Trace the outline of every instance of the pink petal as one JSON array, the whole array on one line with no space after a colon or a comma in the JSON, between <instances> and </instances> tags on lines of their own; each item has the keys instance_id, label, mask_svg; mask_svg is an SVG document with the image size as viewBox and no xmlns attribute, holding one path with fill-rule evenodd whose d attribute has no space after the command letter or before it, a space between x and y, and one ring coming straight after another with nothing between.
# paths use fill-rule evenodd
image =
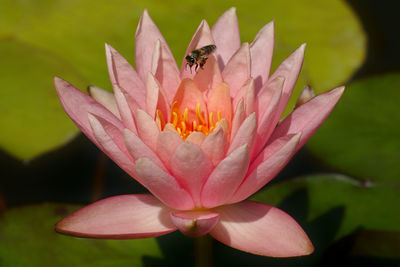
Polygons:
<instances>
[{"instance_id":1,"label":"pink petal","mask_svg":"<svg viewBox=\"0 0 400 267\"><path fill-rule=\"evenodd\" d=\"M225 156L225 152L226 153L228 143L227 142L227 138L224 131L222 127L217 127L212 133L207 136L201 145L201 148L208 157L212 162L215 167Z\"/></svg>"},{"instance_id":2,"label":"pink petal","mask_svg":"<svg viewBox=\"0 0 400 267\"><path fill-rule=\"evenodd\" d=\"M191 41L185 54L186 55L187 55L192 51L207 45L215 44L208 24L205 20L202 20ZM195 76L195 72L191 72L189 68L185 67L187 62L184 58L183 61L181 68L181 78L191 78L191 79Z\"/></svg>"},{"instance_id":3,"label":"pink petal","mask_svg":"<svg viewBox=\"0 0 400 267\"><path fill-rule=\"evenodd\" d=\"M259 31L254 40L250 45L251 63L251 75L255 81L255 88L257 92L267 80L269 75L272 60L274 45L274 20L266 25Z\"/></svg>"},{"instance_id":4,"label":"pink petal","mask_svg":"<svg viewBox=\"0 0 400 267\"><path fill-rule=\"evenodd\" d=\"M169 110L170 108L164 92L160 84L154 76L149 72L147 81L146 86L147 91L146 96L146 110L147 112L151 117L155 118L156 114L156 110L159 109L162 113L164 117L164 119L168 119L169 115Z\"/></svg>"},{"instance_id":5,"label":"pink petal","mask_svg":"<svg viewBox=\"0 0 400 267\"><path fill-rule=\"evenodd\" d=\"M208 112L209 114L213 113L214 122L217 122L217 116L218 112L220 112L222 118L226 118L229 124L231 123L232 117L232 111L230 94L230 90L227 84L225 83L221 83L213 89L210 93L210 95L207 104Z\"/></svg>"},{"instance_id":6,"label":"pink petal","mask_svg":"<svg viewBox=\"0 0 400 267\"><path fill-rule=\"evenodd\" d=\"M231 97L235 97L239 91L241 87L245 84L250 77L250 64L251 66L250 57L250 52L248 43L244 43L241 47L231 58L226 65L222 72L222 76L224 81L229 85Z\"/></svg>"},{"instance_id":7,"label":"pink petal","mask_svg":"<svg viewBox=\"0 0 400 267\"><path fill-rule=\"evenodd\" d=\"M127 150L129 151L130 155L132 155L133 159L136 160L140 158L147 158L149 159L159 167L165 171L167 171L164 165L156 154L135 134L129 130L128 129L124 129L124 138Z\"/></svg>"},{"instance_id":8,"label":"pink petal","mask_svg":"<svg viewBox=\"0 0 400 267\"><path fill-rule=\"evenodd\" d=\"M254 113L252 114L246 118L238 130L232 141L227 153L228 155L239 147L245 144L247 144L249 148L249 151L252 151L252 149L254 142L256 134L257 127L257 123L256 114Z\"/></svg>"},{"instance_id":9,"label":"pink petal","mask_svg":"<svg viewBox=\"0 0 400 267\"><path fill-rule=\"evenodd\" d=\"M190 122L195 120L198 122L196 114L196 107L199 102L200 104L200 109L205 120L208 121L208 117L206 104L202 92L198 88L193 80L189 79L183 79L178 89L174 98L174 101L177 101L179 103L182 114L187 107L188 109L188 121Z\"/></svg>"},{"instance_id":10,"label":"pink petal","mask_svg":"<svg viewBox=\"0 0 400 267\"><path fill-rule=\"evenodd\" d=\"M219 217L219 214L211 211L190 211L186 212L171 212L170 214L172 221L177 228L185 235L191 237L198 237L206 234L211 231L218 221Z\"/></svg>"},{"instance_id":11,"label":"pink petal","mask_svg":"<svg viewBox=\"0 0 400 267\"><path fill-rule=\"evenodd\" d=\"M205 153L196 145L186 142L184 142L178 146L173 155L170 164L172 173L177 179L191 194L197 208L201 206L200 197L201 189L204 183L211 171L213 167L212 163Z\"/></svg>"},{"instance_id":12,"label":"pink petal","mask_svg":"<svg viewBox=\"0 0 400 267\"><path fill-rule=\"evenodd\" d=\"M226 203L237 189L246 174L249 164L249 154L247 145L243 145L234 151L227 157L218 164L207 180L203 188L201 196L203 208L212 208Z\"/></svg>"},{"instance_id":13,"label":"pink petal","mask_svg":"<svg viewBox=\"0 0 400 267\"><path fill-rule=\"evenodd\" d=\"M296 151L300 149L316 131L326 119L338 102L344 91L344 87L342 86L319 95L297 108L278 125L272 134L268 142L271 143L278 138L289 134L293 134L301 131L303 133L297 147Z\"/></svg>"},{"instance_id":14,"label":"pink petal","mask_svg":"<svg viewBox=\"0 0 400 267\"><path fill-rule=\"evenodd\" d=\"M212 28L212 35L214 38L217 49L216 53L220 69L223 69L225 65L231 57L240 47L240 38L238 22L236 14L236 8L232 7L223 14L217 21Z\"/></svg>"},{"instance_id":15,"label":"pink petal","mask_svg":"<svg viewBox=\"0 0 400 267\"><path fill-rule=\"evenodd\" d=\"M240 101L236 107L236 108L232 122L231 139L233 139L236 135L236 134L243 122L246 117L246 115L244 109L244 101L242 97L240 100Z\"/></svg>"},{"instance_id":16,"label":"pink petal","mask_svg":"<svg viewBox=\"0 0 400 267\"><path fill-rule=\"evenodd\" d=\"M60 100L65 110L68 115L87 137L98 146L101 147L96 139L93 134L93 132L88 120L88 112L95 114L111 122L115 125L121 125L120 120L116 117L108 110L102 105L98 103L89 96L84 94L72 85L65 81L55 76L54 80L54 84L58 94Z\"/></svg>"},{"instance_id":17,"label":"pink petal","mask_svg":"<svg viewBox=\"0 0 400 267\"><path fill-rule=\"evenodd\" d=\"M134 170L134 163L133 159L129 153L123 141L122 129L122 125L115 125L100 117L94 114L88 113L88 120L92 129L94 137L98 143L98 147L106 154L117 164L131 176L136 178L137 176Z\"/></svg>"},{"instance_id":18,"label":"pink petal","mask_svg":"<svg viewBox=\"0 0 400 267\"><path fill-rule=\"evenodd\" d=\"M119 119L121 120L120 114L119 113L118 108L114 95L110 92L100 88L96 86L89 86L88 88L88 92L90 96L91 97L99 103L103 105L105 107Z\"/></svg>"},{"instance_id":19,"label":"pink petal","mask_svg":"<svg viewBox=\"0 0 400 267\"><path fill-rule=\"evenodd\" d=\"M65 234L81 237L101 238L110 239L122 239L143 238L159 236L169 233L176 230L176 226L172 223L169 213L171 211L155 198L149 194L137 195L123 195L107 198L99 201L80 209L58 222L55 227L56 231Z\"/></svg>"},{"instance_id":20,"label":"pink petal","mask_svg":"<svg viewBox=\"0 0 400 267\"><path fill-rule=\"evenodd\" d=\"M175 209L182 210L189 210L194 208L194 204L192 198L188 192L179 184L175 178L164 171L155 164L148 158L142 158L137 160L136 161L135 168L136 172L139 177L142 184L155 196L165 204L170 207Z\"/></svg>"},{"instance_id":21,"label":"pink petal","mask_svg":"<svg viewBox=\"0 0 400 267\"><path fill-rule=\"evenodd\" d=\"M138 105L140 109L145 109L145 95L146 93L144 84L136 72L126 59L124 58L113 48L110 45L106 44L106 51L107 63L111 82L113 85L116 84L126 92Z\"/></svg>"},{"instance_id":22,"label":"pink petal","mask_svg":"<svg viewBox=\"0 0 400 267\"><path fill-rule=\"evenodd\" d=\"M139 109L138 109L135 114L136 121L137 123L138 135L143 142L154 151L156 151L156 146L158 135L160 131L157 125L152 117L144 111Z\"/></svg>"},{"instance_id":23,"label":"pink petal","mask_svg":"<svg viewBox=\"0 0 400 267\"><path fill-rule=\"evenodd\" d=\"M157 154L168 168L170 168L170 165L171 155L173 155L176 149L183 141L182 139L177 132L173 131L165 130L159 134L157 142L157 149L156 147Z\"/></svg>"},{"instance_id":24,"label":"pink petal","mask_svg":"<svg viewBox=\"0 0 400 267\"><path fill-rule=\"evenodd\" d=\"M261 116L258 119L258 125L256 139L254 147L251 158L253 158L258 154L261 149L263 149L271 134L274 130L279 120L280 116L277 109L281 98L282 89L284 81L283 77L278 77L271 82L267 84L262 90L259 95L257 105L258 112L257 114Z\"/></svg>"},{"instance_id":25,"label":"pink petal","mask_svg":"<svg viewBox=\"0 0 400 267\"><path fill-rule=\"evenodd\" d=\"M225 244L234 248L258 255L274 257L289 257L307 255L311 254L314 249L311 242L303 230L294 219L280 209L261 203L250 201L245 201L234 205L226 206L215 209L220 215L219 221L210 233L214 238Z\"/></svg>"},{"instance_id":26,"label":"pink petal","mask_svg":"<svg viewBox=\"0 0 400 267\"><path fill-rule=\"evenodd\" d=\"M146 81L148 73L151 69L153 54L154 50L157 40L160 40L162 44L164 44L166 49L171 56L172 54L166 42L161 33L157 27L148 14L147 10L144 10L139 22L135 37L135 58L136 68L139 75L142 81Z\"/></svg>"},{"instance_id":27,"label":"pink petal","mask_svg":"<svg viewBox=\"0 0 400 267\"><path fill-rule=\"evenodd\" d=\"M179 71L177 66L175 60L166 45L167 44L163 44L160 40L157 40L153 55L152 62L151 71L155 77L160 83L166 94L166 96L169 102L172 102L175 92L180 84L180 80Z\"/></svg>"},{"instance_id":28,"label":"pink petal","mask_svg":"<svg viewBox=\"0 0 400 267\"><path fill-rule=\"evenodd\" d=\"M272 75L268 80L268 82L273 80L278 77L281 76L285 78L285 82L283 87L282 94L279 105L277 111L278 114L282 114L288 102L293 90L300 72L304 58L305 44L303 44L287 58L281 63Z\"/></svg>"},{"instance_id":29,"label":"pink petal","mask_svg":"<svg viewBox=\"0 0 400 267\"><path fill-rule=\"evenodd\" d=\"M229 202L234 203L241 201L245 199L260 189L277 175L286 165L290 160L296 151L296 147L300 139L301 135L299 132L297 135L289 135L276 140L275 142L265 148L259 156L254 160L250 166L246 177Z\"/></svg>"},{"instance_id":30,"label":"pink petal","mask_svg":"<svg viewBox=\"0 0 400 267\"><path fill-rule=\"evenodd\" d=\"M137 109L138 107L136 103L134 102L129 103L127 99L128 95L124 94L122 90L115 84L113 87L115 97L119 112L121 116L122 121L125 127L136 133L137 133L137 130L135 121L133 116L132 111ZM131 107L132 105L133 109L131 111Z\"/></svg>"},{"instance_id":31,"label":"pink petal","mask_svg":"<svg viewBox=\"0 0 400 267\"><path fill-rule=\"evenodd\" d=\"M205 140L206 136L204 133L200 132L193 131L188 137L187 137L185 141L196 145L201 146L202 142Z\"/></svg>"},{"instance_id":32,"label":"pink petal","mask_svg":"<svg viewBox=\"0 0 400 267\"><path fill-rule=\"evenodd\" d=\"M247 100L246 102L247 95L249 90L253 91L253 96L254 94L254 81L251 77L241 88L233 99L233 103L232 105L233 107L237 107L237 105L242 98L245 102L243 103L246 104ZM253 112L250 112L248 115L252 113L256 110L253 110ZM254 103L250 103L253 105L254 105Z\"/></svg>"},{"instance_id":33,"label":"pink petal","mask_svg":"<svg viewBox=\"0 0 400 267\"><path fill-rule=\"evenodd\" d=\"M194 80L200 91L202 91L202 92L211 90L221 83L223 82L221 73L217 62L215 57L212 53L208 58L207 63L204 65L204 69L197 72L194 77Z\"/></svg>"}]
</instances>

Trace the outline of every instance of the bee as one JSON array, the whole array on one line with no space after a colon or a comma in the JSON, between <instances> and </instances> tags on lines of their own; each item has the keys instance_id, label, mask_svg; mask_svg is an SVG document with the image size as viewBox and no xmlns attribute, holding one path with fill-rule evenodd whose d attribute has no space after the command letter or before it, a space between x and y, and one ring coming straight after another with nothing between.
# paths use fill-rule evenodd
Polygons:
<instances>
[{"instance_id":1,"label":"bee","mask_svg":"<svg viewBox=\"0 0 400 267\"><path fill-rule=\"evenodd\" d=\"M201 69L205 69L203 67L205 64L208 58L208 56L216 50L216 46L214 45L207 45L195 50L191 51L185 58L187 62L186 66L190 65L189 66L191 71L192 66L195 65L195 71L197 71L199 65Z\"/></svg>"}]
</instances>

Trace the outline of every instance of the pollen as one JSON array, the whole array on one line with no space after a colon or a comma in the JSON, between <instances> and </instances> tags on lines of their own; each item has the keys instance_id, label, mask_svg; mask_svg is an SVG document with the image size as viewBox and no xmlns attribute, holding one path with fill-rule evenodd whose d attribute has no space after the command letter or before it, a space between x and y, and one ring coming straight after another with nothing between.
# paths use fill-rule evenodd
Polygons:
<instances>
[{"instance_id":1,"label":"pollen","mask_svg":"<svg viewBox=\"0 0 400 267\"><path fill-rule=\"evenodd\" d=\"M170 119L168 125L168 130L171 125L174 128L184 141L192 132L201 132L208 136L215 128L216 124L222 119L220 110L215 114L211 111L207 116L206 111L202 111L200 103L197 103L194 110L187 107L182 109L177 101L174 101L171 106ZM160 130L164 130L167 123L166 122L161 111L157 109L155 121L157 125Z\"/></svg>"}]
</instances>

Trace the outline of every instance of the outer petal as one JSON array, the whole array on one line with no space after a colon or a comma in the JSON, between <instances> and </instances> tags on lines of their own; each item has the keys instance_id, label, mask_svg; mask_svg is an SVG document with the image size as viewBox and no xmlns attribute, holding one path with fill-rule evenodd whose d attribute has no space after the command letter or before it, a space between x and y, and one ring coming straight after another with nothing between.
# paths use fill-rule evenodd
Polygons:
<instances>
[{"instance_id":1,"label":"outer petal","mask_svg":"<svg viewBox=\"0 0 400 267\"><path fill-rule=\"evenodd\" d=\"M243 145L230 154L230 155L220 162L210 175L203 188L201 196L202 206L206 208L212 208L226 203L226 202L234 193L244 177L247 171L249 164L249 155L247 145Z\"/></svg>"},{"instance_id":2,"label":"outer petal","mask_svg":"<svg viewBox=\"0 0 400 267\"><path fill-rule=\"evenodd\" d=\"M285 78L285 82L283 87L281 99L278 108L278 114L282 114L288 102L293 90L301 69L304 57L305 44L303 44L287 58L280 64L268 81L272 81L277 77L281 76Z\"/></svg>"},{"instance_id":3,"label":"outer petal","mask_svg":"<svg viewBox=\"0 0 400 267\"><path fill-rule=\"evenodd\" d=\"M189 45L185 55L188 55L192 50L197 49L207 45L214 44L215 44L208 24L204 19L200 24ZM181 78L193 78L195 75L195 73L190 71L186 66L186 61L184 58L183 61L181 68Z\"/></svg>"},{"instance_id":4,"label":"outer petal","mask_svg":"<svg viewBox=\"0 0 400 267\"><path fill-rule=\"evenodd\" d=\"M268 142L269 144L278 138L290 134L296 133L301 131L303 133L297 147L297 150L301 148L322 124L331 112L337 103L344 91L344 87L339 87L317 96L307 102L296 109L277 126Z\"/></svg>"},{"instance_id":5,"label":"outer petal","mask_svg":"<svg viewBox=\"0 0 400 267\"><path fill-rule=\"evenodd\" d=\"M173 131L165 130L159 134L157 141L157 149L156 147L157 154L168 168L170 168L170 165L171 155L173 155L176 149L183 141L182 139L177 132Z\"/></svg>"},{"instance_id":6,"label":"outer petal","mask_svg":"<svg viewBox=\"0 0 400 267\"><path fill-rule=\"evenodd\" d=\"M137 124L138 134L145 144L155 151L156 151L156 146L158 135L160 131L154 120L144 111L139 109L135 112Z\"/></svg>"},{"instance_id":7,"label":"outer petal","mask_svg":"<svg viewBox=\"0 0 400 267\"><path fill-rule=\"evenodd\" d=\"M245 84L250 77L250 69L251 65L250 58L250 52L248 43L243 43L242 47L233 55L226 65L222 73L223 80L229 85L230 89L231 97L235 97L239 91L241 87Z\"/></svg>"},{"instance_id":8,"label":"outer petal","mask_svg":"<svg viewBox=\"0 0 400 267\"><path fill-rule=\"evenodd\" d=\"M160 40L157 40L155 48L153 55L151 71L155 77L160 83L165 91L167 99L171 103L175 93L180 83L179 71L177 66L175 60L166 45L167 44L163 44Z\"/></svg>"},{"instance_id":9,"label":"outer petal","mask_svg":"<svg viewBox=\"0 0 400 267\"><path fill-rule=\"evenodd\" d=\"M147 10L144 10L139 22L135 37L135 58L136 68L140 77L142 81L146 81L148 72L152 71L151 70L152 59L154 50L157 40L160 40L165 46L169 54L172 56L172 54L166 42L161 33L157 27L148 14Z\"/></svg>"},{"instance_id":10,"label":"outer petal","mask_svg":"<svg viewBox=\"0 0 400 267\"><path fill-rule=\"evenodd\" d=\"M116 84L126 92L137 104L141 109L145 109L145 103L146 92L144 84L136 72L126 59L124 58L113 48L110 45L106 44L106 51L107 63L111 82L113 85Z\"/></svg>"},{"instance_id":11,"label":"outer petal","mask_svg":"<svg viewBox=\"0 0 400 267\"><path fill-rule=\"evenodd\" d=\"M136 161L135 170L141 181L144 186L155 196L168 206L175 209L182 210L186 210L193 209L194 207L193 201L189 193L184 189L181 186L175 179L175 178L164 171L156 165L150 160L146 158L141 158Z\"/></svg>"},{"instance_id":12,"label":"outer petal","mask_svg":"<svg viewBox=\"0 0 400 267\"><path fill-rule=\"evenodd\" d=\"M272 60L274 44L274 20L266 25L259 31L254 40L250 45L251 63L251 75L255 81L255 88L257 92L267 80L269 75Z\"/></svg>"},{"instance_id":13,"label":"outer petal","mask_svg":"<svg viewBox=\"0 0 400 267\"><path fill-rule=\"evenodd\" d=\"M234 248L258 255L276 257L291 257L311 254L314 249L311 242L303 230L294 219L280 209L261 203L250 201L245 201L234 205L226 206L215 209L220 215L220 220L210 233L216 239L225 244Z\"/></svg>"},{"instance_id":14,"label":"outer petal","mask_svg":"<svg viewBox=\"0 0 400 267\"><path fill-rule=\"evenodd\" d=\"M249 167L248 173L243 181L229 202L229 203L233 203L241 201L245 199L257 191L267 183L279 173L289 161L296 152L296 147L299 141L301 134L285 136L265 148Z\"/></svg>"},{"instance_id":15,"label":"outer petal","mask_svg":"<svg viewBox=\"0 0 400 267\"><path fill-rule=\"evenodd\" d=\"M213 165L209 158L206 155L198 146L187 142L185 142L178 146L171 160L171 170L173 174L177 179L184 187L190 191L197 208L201 206L200 197L201 189L206 179L211 172Z\"/></svg>"},{"instance_id":16,"label":"outer petal","mask_svg":"<svg viewBox=\"0 0 400 267\"><path fill-rule=\"evenodd\" d=\"M124 137L126 146L129 152L135 160L139 159L140 158L148 158L154 163L165 171L167 171L165 167L157 155L145 144L143 142L138 136L129 130L128 129L124 129Z\"/></svg>"},{"instance_id":17,"label":"outer petal","mask_svg":"<svg viewBox=\"0 0 400 267\"><path fill-rule=\"evenodd\" d=\"M137 103L126 94L125 94L119 86L115 84L113 84L114 94L120 115L123 123L125 127L136 133L137 133L136 124L133 115L133 111L135 111L138 107Z\"/></svg>"},{"instance_id":18,"label":"outer petal","mask_svg":"<svg viewBox=\"0 0 400 267\"><path fill-rule=\"evenodd\" d=\"M163 235L176 230L176 226L172 223L169 213L171 211L155 198L149 194L143 194L141 195L123 195L112 197L98 201L79 210L64 218L55 225L56 232L82 237L114 239L127 239L153 237Z\"/></svg>"},{"instance_id":19,"label":"outer petal","mask_svg":"<svg viewBox=\"0 0 400 267\"><path fill-rule=\"evenodd\" d=\"M257 124L256 115L257 114L253 113L245 119L234 138L233 139L227 153L228 155L237 148L245 144L247 144L249 148L249 151L252 151L252 149L254 142L256 134Z\"/></svg>"},{"instance_id":20,"label":"outer petal","mask_svg":"<svg viewBox=\"0 0 400 267\"><path fill-rule=\"evenodd\" d=\"M215 167L225 156L225 155L227 148L228 143L227 142L227 138L224 131L222 127L217 127L212 133L207 136L201 145L201 148L209 158L212 162Z\"/></svg>"},{"instance_id":21,"label":"outer petal","mask_svg":"<svg viewBox=\"0 0 400 267\"><path fill-rule=\"evenodd\" d=\"M188 137L187 137L185 141L190 143L195 144L199 146L201 146L202 142L205 140L206 136L204 133L200 132L193 131Z\"/></svg>"},{"instance_id":22,"label":"outer petal","mask_svg":"<svg viewBox=\"0 0 400 267\"><path fill-rule=\"evenodd\" d=\"M246 115L244 109L244 101L242 97L241 99L237 105L236 104L236 108L232 122L231 139L233 139L236 135L236 134L243 122L246 117Z\"/></svg>"},{"instance_id":23,"label":"outer petal","mask_svg":"<svg viewBox=\"0 0 400 267\"><path fill-rule=\"evenodd\" d=\"M121 120L120 114L119 113L118 108L114 95L110 92L100 88L96 86L89 86L88 89L88 94L94 99L105 107L118 118Z\"/></svg>"},{"instance_id":24,"label":"outer petal","mask_svg":"<svg viewBox=\"0 0 400 267\"><path fill-rule=\"evenodd\" d=\"M254 81L251 77L242 87L236 95L234 99L233 100L233 107L236 107L239 101L242 99L244 100L245 113L246 115L247 116L256 111L255 106L255 96Z\"/></svg>"},{"instance_id":25,"label":"outer petal","mask_svg":"<svg viewBox=\"0 0 400 267\"><path fill-rule=\"evenodd\" d=\"M216 53L218 62L221 70L223 69L225 65L231 57L240 47L240 38L238 22L236 14L236 8L232 7L223 14L217 21L212 28L212 34L214 38L217 49Z\"/></svg>"},{"instance_id":26,"label":"outer petal","mask_svg":"<svg viewBox=\"0 0 400 267\"><path fill-rule=\"evenodd\" d=\"M214 212L208 211L191 211L187 212L172 212L170 213L172 221L181 232L187 236L192 237L198 237L206 234L212 230L212 229L218 221L219 217L219 214Z\"/></svg>"},{"instance_id":27,"label":"outer petal","mask_svg":"<svg viewBox=\"0 0 400 267\"><path fill-rule=\"evenodd\" d=\"M116 125L121 125L120 120L116 117L108 110L102 105L98 103L89 96L84 94L72 85L65 81L55 76L54 80L54 84L61 102L65 110L68 115L87 137L98 146L101 147L96 139L93 134L93 132L88 120L88 112L95 114L111 122Z\"/></svg>"}]
</instances>

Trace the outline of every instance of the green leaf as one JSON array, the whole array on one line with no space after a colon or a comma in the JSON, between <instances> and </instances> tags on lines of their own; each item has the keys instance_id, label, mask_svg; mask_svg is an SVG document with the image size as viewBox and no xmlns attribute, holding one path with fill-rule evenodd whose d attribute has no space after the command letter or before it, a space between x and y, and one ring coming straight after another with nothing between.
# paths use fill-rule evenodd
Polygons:
<instances>
[{"instance_id":1,"label":"green leaf","mask_svg":"<svg viewBox=\"0 0 400 267\"><path fill-rule=\"evenodd\" d=\"M328 119L311 139L307 145L311 150L322 161L337 169L350 175L375 181L400 181L399 155L400 147L400 116L398 116L398 104L400 100L400 74L389 74L361 80L350 84L336 107Z\"/></svg>"},{"instance_id":2,"label":"green leaf","mask_svg":"<svg viewBox=\"0 0 400 267\"><path fill-rule=\"evenodd\" d=\"M102 240L78 238L63 235L59 234L54 231L54 224L62 217L77 209L77 207L73 206L58 204L45 204L18 208L14 208L2 214L0 222L0 257L2 266L144 266L143 262L144 258L162 259L162 254L155 238L134 240Z\"/></svg>"},{"instance_id":3,"label":"green leaf","mask_svg":"<svg viewBox=\"0 0 400 267\"><path fill-rule=\"evenodd\" d=\"M83 79L72 66L55 55L14 39L2 39L0 43L1 62L0 67L0 79L1 83L0 96L2 103L0 107L0 147L11 154L21 159L27 160L39 154L61 145L73 137L77 132L77 128L67 117L59 102L53 83L53 77L58 74L68 78L82 81Z\"/></svg>"},{"instance_id":4,"label":"green leaf","mask_svg":"<svg viewBox=\"0 0 400 267\"><path fill-rule=\"evenodd\" d=\"M321 221L320 227L330 227L334 229L332 239L337 239L354 231L359 228L396 231L400 231L400 214L398 211L398 204L400 201L400 188L384 184L365 185L355 180L343 176L325 175L317 175L313 176L305 177L284 182L274 185L255 195L252 199L280 207L291 215L297 220L307 223L315 222L320 219L325 215L332 214ZM314 230L310 227L310 231Z\"/></svg>"}]
</instances>

